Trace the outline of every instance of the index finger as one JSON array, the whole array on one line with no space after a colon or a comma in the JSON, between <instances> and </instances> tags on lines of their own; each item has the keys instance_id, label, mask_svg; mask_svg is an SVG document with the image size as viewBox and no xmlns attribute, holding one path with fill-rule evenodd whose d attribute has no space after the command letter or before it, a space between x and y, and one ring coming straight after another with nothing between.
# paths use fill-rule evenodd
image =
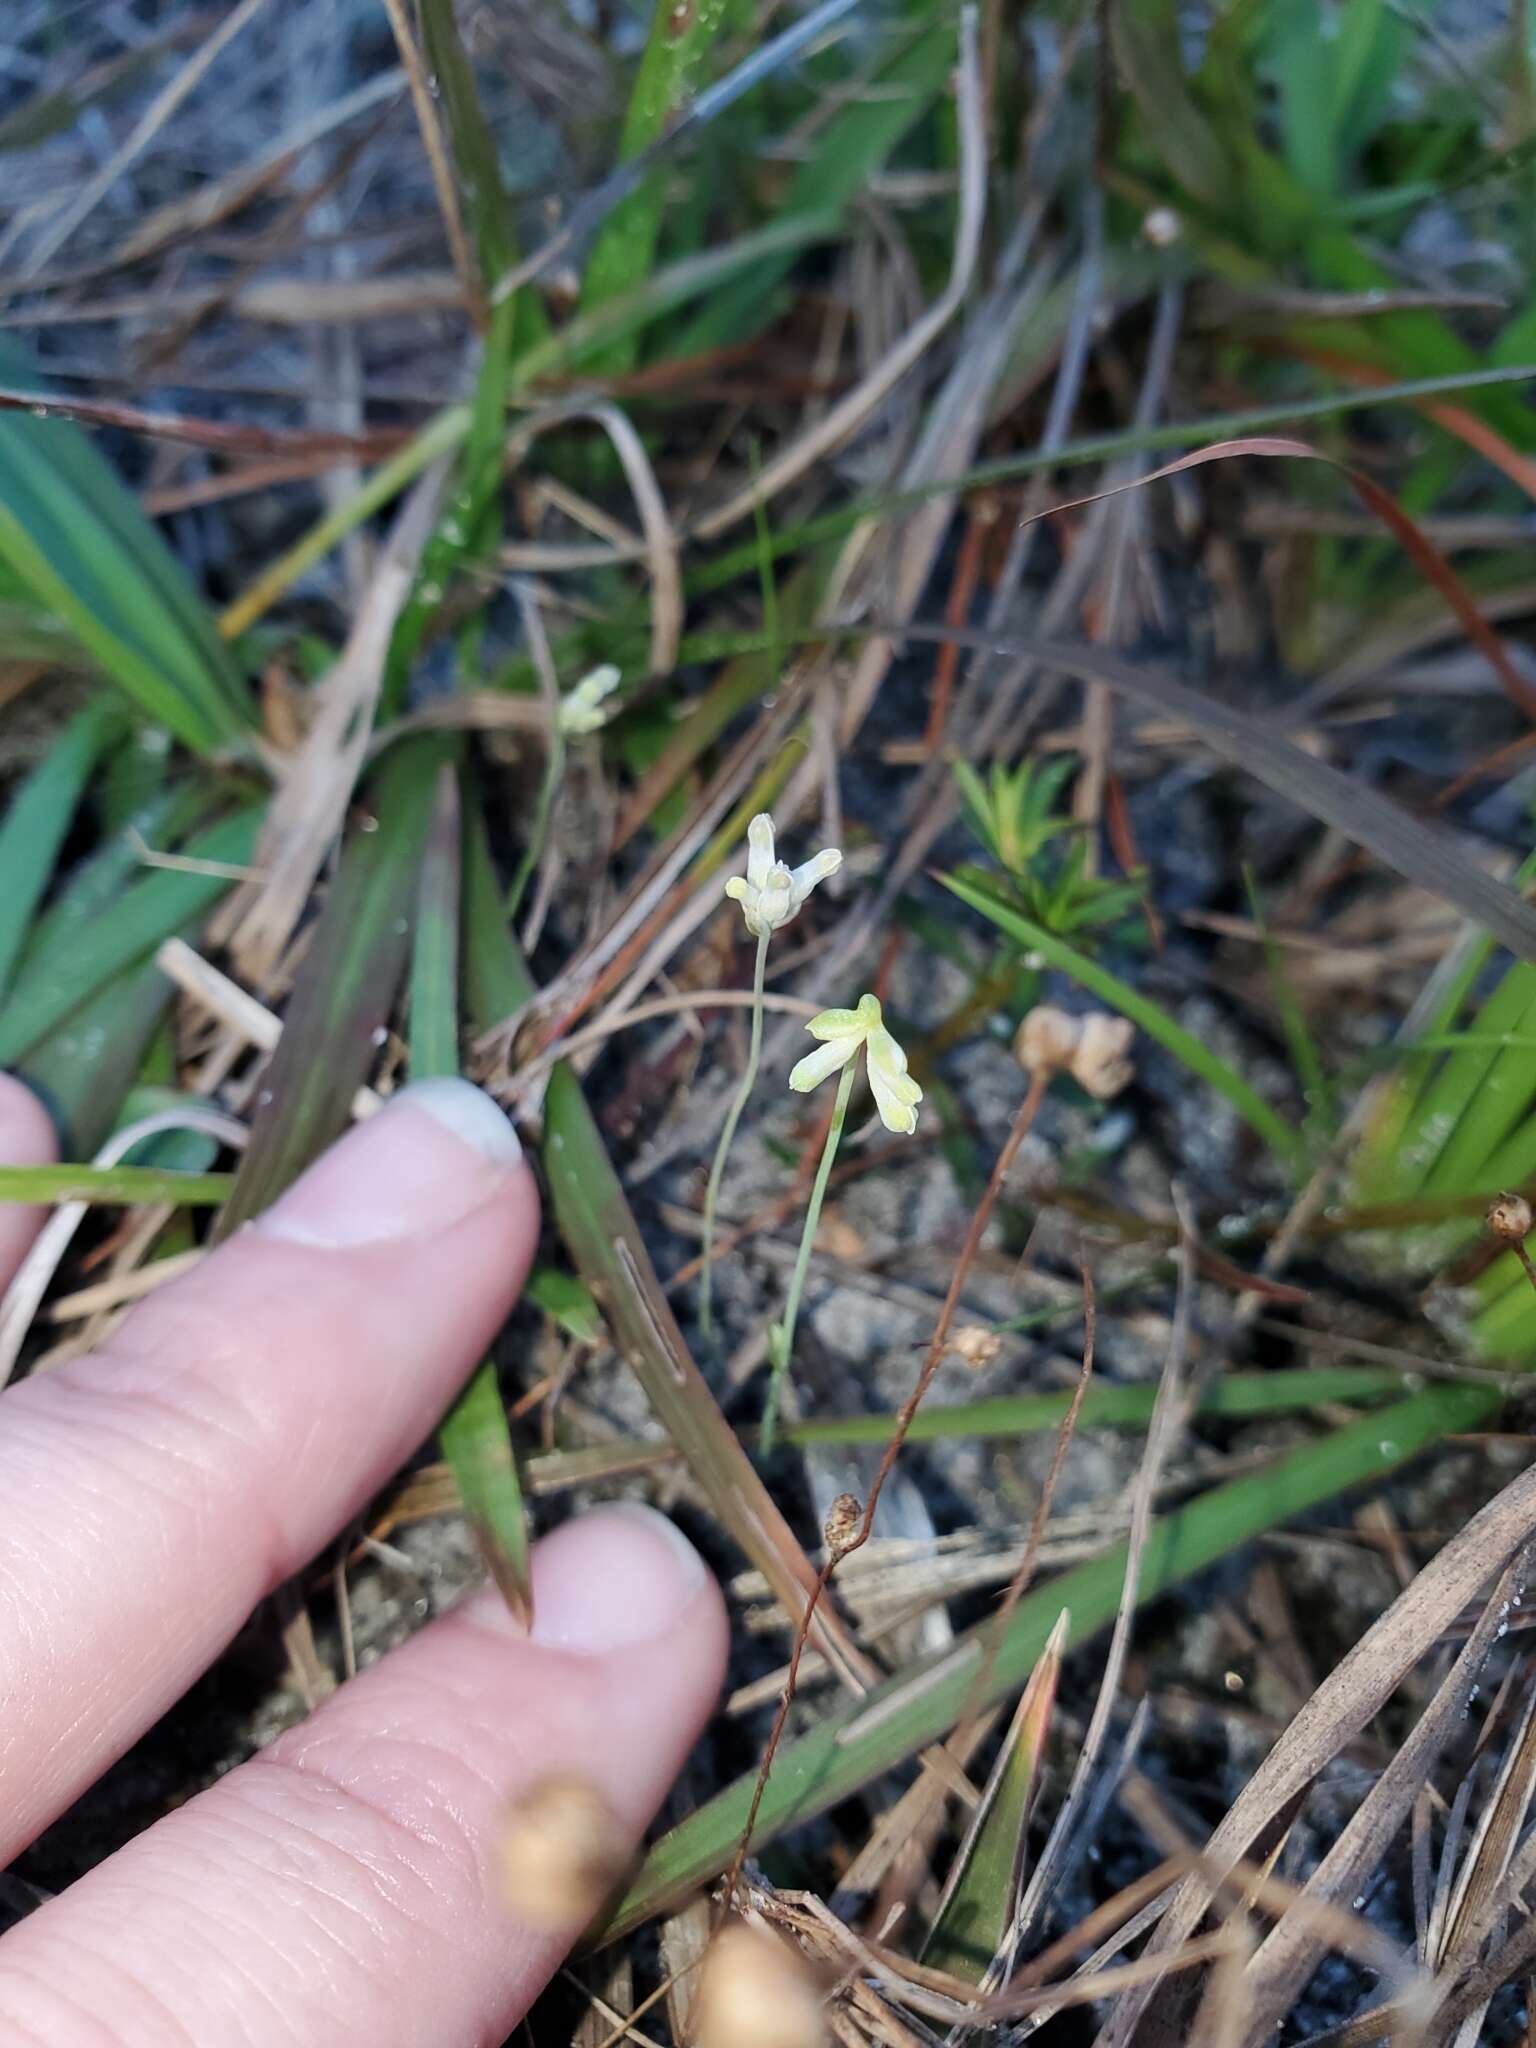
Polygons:
<instances>
[{"instance_id":1,"label":"index finger","mask_svg":"<svg viewBox=\"0 0 1536 2048\"><path fill-rule=\"evenodd\" d=\"M0 1867L22 1848L203 1672L266 1594L309 1559L420 1442L482 1354L522 1285L537 1234L537 1194L510 1125L489 1098L462 1080L416 1083L326 1153L264 1214L138 1307L97 1353L24 1381L0 1396Z\"/></svg>"}]
</instances>

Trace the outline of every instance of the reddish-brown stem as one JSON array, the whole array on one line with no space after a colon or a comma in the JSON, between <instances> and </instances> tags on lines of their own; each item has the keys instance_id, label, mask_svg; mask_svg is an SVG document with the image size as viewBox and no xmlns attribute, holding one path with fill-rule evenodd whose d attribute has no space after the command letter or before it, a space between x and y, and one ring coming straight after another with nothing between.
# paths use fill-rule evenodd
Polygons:
<instances>
[{"instance_id":1,"label":"reddish-brown stem","mask_svg":"<svg viewBox=\"0 0 1536 2048\"><path fill-rule=\"evenodd\" d=\"M895 1428L884 1452L858 1529L845 1545L830 1551L797 1623L785 1685L759 1769L747 1818L724 1886L722 1911L728 1912L734 1900L772 1766L794 1700L800 1662L819 1602L840 1562L868 1540L881 1491L895 1465L909 1429L945 1355L953 1319L970 1270L1018 1149L1030 1130L1049 1082L1049 1074L1043 1071L1034 1075L994 1167L986 1190L972 1217L918 1379L897 1417Z\"/></svg>"}]
</instances>

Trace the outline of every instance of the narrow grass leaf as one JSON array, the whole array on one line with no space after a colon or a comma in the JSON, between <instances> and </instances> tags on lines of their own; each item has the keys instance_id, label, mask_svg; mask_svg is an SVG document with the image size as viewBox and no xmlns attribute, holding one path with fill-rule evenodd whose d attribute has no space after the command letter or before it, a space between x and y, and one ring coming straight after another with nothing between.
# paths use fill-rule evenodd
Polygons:
<instances>
[{"instance_id":1,"label":"narrow grass leaf","mask_svg":"<svg viewBox=\"0 0 1536 2048\"><path fill-rule=\"evenodd\" d=\"M975 1814L958 1849L922 1956L923 1964L980 1985L1003 1953L1017 1909L1030 1819L1039 1785L1041 1761L1049 1732L1070 1616L1063 1610L1028 1680Z\"/></svg>"},{"instance_id":2,"label":"narrow grass leaf","mask_svg":"<svg viewBox=\"0 0 1536 2048\"><path fill-rule=\"evenodd\" d=\"M408 1003L408 1031L411 1079L457 1075L460 1069L458 1031L461 844L459 786L455 765L447 760L440 766L418 887ZM506 1411L493 1361L482 1362L441 1425L440 1440L468 1519L492 1577L513 1615L526 1624L532 1615L526 1519Z\"/></svg>"},{"instance_id":3,"label":"narrow grass leaf","mask_svg":"<svg viewBox=\"0 0 1536 2048\"><path fill-rule=\"evenodd\" d=\"M374 829L351 835L295 983L277 1050L272 1058L233 1192L217 1223L220 1239L268 1207L302 1170L346 1129L353 1097L376 1058L407 959L412 913L440 765L447 753L443 741L417 739L390 750L366 795Z\"/></svg>"},{"instance_id":4,"label":"narrow grass leaf","mask_svg":"<svg viewBox=\"0 0 1536 2048\"><path fill-rule=\"evenodd\" d=\"M704 59L729 10L728 0L696 0L680 8L674 0L655 0L651 25L627 108L619 145L619 160L628 162L659 139L687 102ZM653 268L666 202L668 171L658 167L614 209L596 237L586 265L580 308L585 312L619 297L643 282ZM592 352L583 366L593 375L614 376L632 368L639 352L633 331Z\"/></svg>"},{"instance_id":5,"label":"narrow grass leaf","mask_svg":"<svg viewBox=\"0 0 1536 2048\"><path fill-rule=\"evenodd\" d=\"M102 753L122 732L122 718L118 707L104 699L91 704L71 721L11 800L0 827L0 874L6 881L0 896L0 999L4 996L36 911L52 877L54 865L87 782Z\"/></svg>"},{"instance_id":6,"label":"narrow grass leaf","mask_svg":"<svg viewBox=\"0 0 1536 2048\"><path fill-rule=\"evenodd\" d=\"M151 872L81 926L69 948L49 948L46 957L20 974L0 1014L0 1065L17 1062L78 1007L125 969L208 909L232 884L227 874L162 869ZM254 806L225 819L194 837L182 850L188 858L236 868L251 860L260 816Z\"/></svg>"},{"instance_id":7,"label":"narrow grass leaf","mask_svg":"<svg viewBox=\"0 0 1536 2048\"><path fill-rule=\"evenodd\" d=\"M102 671L144 712L198 752L239 747L251 734L253 702L206 612L163 540L116 474L82 432L70 422L9 413L0 418L0 559L40 607L63 623ZM8 343L0 348L0 373L9 381L36 381L26 357Z\"/></svg>"},{"instance_id":8,"label":"narrow grass leaf","mask_svg":"<svg viewBox=\"0 0 1536 2048\"><path fill-rule=\"evenodd\" d=\"M132 1205L167 1202L188 1206L215 1206L226 1200L235 1178L227 1173L178 1171L146 1166L95 1167L87 1164L0 1168L0 1202L29 1204L80 1201L96 1204Z\"/></svg>"},{"instance_id":9,"label":"narrow grass leaf","mask_svg":"<svg viewBox=\"0 0 1536 2048\"><path fill-rule=\"evenodd\" d=\"M530 1304L551 1317L562 1330L577 1343L594 1346L605 1340L606 1330L598 1305L589 1288L575 1276L546 1265L537 1265L530 1273L523 1295Z\"/></svg>"}]
</instances>

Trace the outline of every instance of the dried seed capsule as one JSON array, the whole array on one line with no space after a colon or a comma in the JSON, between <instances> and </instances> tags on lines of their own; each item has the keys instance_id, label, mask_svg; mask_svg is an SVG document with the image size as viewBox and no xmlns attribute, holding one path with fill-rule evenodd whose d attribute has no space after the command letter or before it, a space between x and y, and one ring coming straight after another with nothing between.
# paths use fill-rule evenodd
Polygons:
<instances>
[{"instance_id":1,"label":"dried seed capsule","mask_svg":"<svg viewBox=\"0 0 1536 2048\"><path fill-rule=\"evenodd\" d=\"M811 1976L797 1952L775 1936L737 1923L726 1926L712 1943L703 1964L694 2013L694 2048L824 2048L826 2025L821 2000Z\"/></svg>"},{"instance_id":2,"label":"dried seed capsule","mask_svg":"<svg viewBox=\"0 0 1536 2048\"><path fill-rule=\"evenodd\" d=\"M1518 1194L1504 1193L1499 1196L1489 1208L1486 1214L1487 1227L1497 1237L1509 1243L1523 1244L1536 1223L1531 1204Z\"/></svg>"},{"instance_id":3,"label":"dried seed capsule","mask_svg":"<svg viewBox=\"0 0 1536 2048\"><path fill-rule=\"evenodd\" d=\"M1002 1351L1002 1337L982 1324L965 1324L954 1330L949 1341L948 1349L959 1361L972 1370L979 1370L991 1364Z\"/></svg>"},{"instance_id":4,"label":"dried seed capsule","mask_svg":"<svg viewBox=\"0 0 1536 2048\"><path fill-rule=\"evenodd\" d=\"M1082 1021L1053 1005L1038 1004L1024 1016L1015 1038L1014 1053L1021 1066L1033 1077L1043 1074L1049 1077L1068 1068L1077 1050L1082 1031Z\"/></svg>"},{"instance_id":5,"label":"dried seed capsule","mask_svg":"<svg viewBox=\"0 0 1536 2048\"><path fill-rule=\"evenodd\" d=\"M630 1836L597 1789L575 1774L557 1774L539 1781L516 1803L509 1817L502 1852L502 1882L504 1899L519 1919L539 1931L576 1930L590 1920L624 1875L632 1856Z\"/></svg>"},{"instance_id":6,"label":"dried seed capsule","mask_svg":"<svg viewBox=\"0 0 1536 2048\"><path fill-rule=\"evenodd\" d=\"M829 1555L840 1555L848 1546L857 1532L863 1513L862 1505L852 1493L842 1493L832 1502L823 1528L824 1539Z\"/></svg>"},{"instance_id":7,"label":"dried seed capsule","mask_svg":"<svg viewBox=\"0 0 1536 2048\"><path fill-rule=\"evenodd\" d=\"M1127 1019L1096 1011L1083 1020L1079 1042L1069 1064L1069 1071L1087 1093L1099 1099L1109 1099L1121 1091L1134 1077L1134 1068L1127 1055L1134 1036L1134 1026Z\"/></svg>"}]
</instances>

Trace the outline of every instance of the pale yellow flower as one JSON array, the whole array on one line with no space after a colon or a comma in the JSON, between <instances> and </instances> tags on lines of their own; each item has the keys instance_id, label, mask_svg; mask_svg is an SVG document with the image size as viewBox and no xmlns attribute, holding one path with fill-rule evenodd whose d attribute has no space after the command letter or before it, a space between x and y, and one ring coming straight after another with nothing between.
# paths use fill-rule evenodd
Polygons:
<instances>
[{"instance_id":1,"label":"pale yellow flower","mask_svg":"<svg viewBox=\"0 0 1536 2048\"><path fill-rule=\"evenodd\" d=\"M605 700L619 687L622 672L613 664L603 664L593 669L579 681L563 699L559 709L559 724L562 735L569 737L589 735L601 729L610 714L604 707Z\"/></svg>"},{"instance_id":2,"label":"pale yellow flower","mask_svg":"<svg viewBox=\"0 0 1536 2048\"><path fill-rule=\"evenodd\" d=\"M775 859L774 826L770 815L759 813L748 826L747 876L731 878L725 885L725 895L741 903L748 930L760 939L793 920L815 886L840 868L843 854L836 847L822 850L794 870Z\"/></svg>"},{"instance_id":3,"label":"pale yellow flower","mask_svg":"<svg viewBox=\"0 0 1536 2048\"><path fill-rule=\"evenodd\" d=\"M805 1028L823 1043L797 1063L788 1079L795 1092L808 1092L856 1057L861 1047L865 1049L868 1078L882 1122L893 1132L912 1134L923 1092L907 1071L907 1056L883 1023L881 1006L874 994L864 994L855 1010L829 1009L812 1018Z\"/></svg>"}]
</instances>

